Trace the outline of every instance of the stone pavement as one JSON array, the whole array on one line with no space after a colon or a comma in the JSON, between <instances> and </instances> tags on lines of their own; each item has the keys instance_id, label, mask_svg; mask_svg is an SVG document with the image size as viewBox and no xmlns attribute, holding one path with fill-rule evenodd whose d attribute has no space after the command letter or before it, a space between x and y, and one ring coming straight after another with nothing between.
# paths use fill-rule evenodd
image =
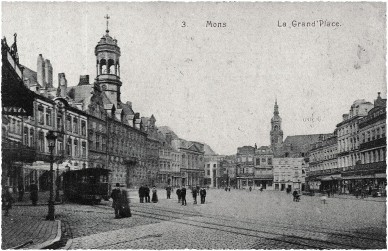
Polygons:
<instances>
[{"instance_id":1,"label":"stone pavement","mask_svg":"<svg viewBox=\"0 0 388 251\"><path fill-rule=\"evenodd\" d=\"M61 236L61 222L57 220L55 221L47 221L45 220L48 210L47 206L13 206L8 216L2 216L2 240L1 249L8 249L23 246L22 249L39 249L47 247L60 240Z\"/></svg>"},{"instance_id":2,"label":"stone pavement","mask_svg":"<svg viewBox=\"0 0 388 251\"><path fill-rule=\"evenodd\" d=\"M104 249L259 249L305 249L309 248L344 249L356 248L369 249L386 248L386 225L385 204L380 202L363 200L346 200L334 198L328 199L327 204L322 204L318 196L302 196L301 202L292 202L292 196L282 192L270 191L261 192L257 191L233 190L226 192L224 190L210 189L208 193L206 205L194 204L189 192L187 198L188 203L186 207L178 204L174 193L171 200L166 199L164 190L158 190L159 204L148 203L140 204L136 191L130 190L131 205L133 217L122 219L113 219L113 211L109 204L94 206L61 205L58 211L60 219L67 224L71 233L64 248L69 249L91 248Z\"/></svg>"}]
</instances>

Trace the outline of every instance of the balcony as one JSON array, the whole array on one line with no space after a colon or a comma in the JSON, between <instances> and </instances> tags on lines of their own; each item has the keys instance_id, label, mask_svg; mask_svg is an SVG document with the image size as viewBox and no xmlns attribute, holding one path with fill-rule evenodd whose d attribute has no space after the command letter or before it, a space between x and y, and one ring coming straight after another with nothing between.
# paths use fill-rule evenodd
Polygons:
<instances>
[{"instance_id":1,"label":"balcony","mask_svg":"<svg viewBox=\"0 0 388 251\"><path fill-rule=\"evenodd\" d=\"M360 144L360 150L370 149L382 146L386 146L386 137L382 137L384 138L381 138L368 142Z\"/></svg>"},{"instance_id":2,"label":"balcony","mask_svg":"<svg viewBox=\"0 0 388 251\"><path fill-rule=\"evenodd\" d=\"M3 161L18 161L31 163L35 161L36 159L36 153L35 148L22 145L20 142L15 142L8 140L3 140L2 143L2 155Z\"/></svg>"}]
</instances>

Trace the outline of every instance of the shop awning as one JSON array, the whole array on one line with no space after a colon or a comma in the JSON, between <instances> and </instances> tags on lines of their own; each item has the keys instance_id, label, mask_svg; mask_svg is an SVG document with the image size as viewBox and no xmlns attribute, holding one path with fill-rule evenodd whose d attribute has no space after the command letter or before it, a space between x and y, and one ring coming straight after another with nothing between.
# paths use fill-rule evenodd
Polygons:
<instances>
[{"instance_id":1,"label":"shop awning","mask_svg":"<svg viewBox=\"0 0 388 251\"><path fill-rule=\"evenodd\" d=\"M348 180L359 179L359 180L364 179L372 179L376 177L373 175L366 175L364 176L351 176L343 177L344 180Z\"/></svg>"},{"instance_id":2,"label":"shop awning","mask_svg":"<svg viewBox=\"0 0 388 251\"><path fill-rule=\"evenodd\" d=\"M340 174L335 175L325 176L320 179L323 181L328 181L337 180L341 180L343 179Z\"/></svg>"}]
</instances>

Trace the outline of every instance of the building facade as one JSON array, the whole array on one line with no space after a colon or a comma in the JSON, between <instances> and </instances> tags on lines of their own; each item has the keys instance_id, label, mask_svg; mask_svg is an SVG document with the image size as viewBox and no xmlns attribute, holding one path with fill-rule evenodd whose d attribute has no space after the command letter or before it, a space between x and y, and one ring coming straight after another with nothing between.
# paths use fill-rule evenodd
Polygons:
<instances>
[{"instance_id":1,"label":"building facade","mask_svg":"<svg viewBox=\"0 0 388 251\"><path fill-rule=\"evenodd\" d=\"M274 182L274 190L282 191L288 188L292 190L296 190L303 191L305 190L305 184L306 172L305 168L306 164L304 158L274 158L273 162Z\"/></svg>"},{"instance_id":2,"label":"building facade","mask_svg":"<svg viewBox=\"0 0 388 251\"><path fill-rule=\"evenodd\" d=\"M334 192L339 190L342 182L341 177L341 171L339 167L338 169L337 156L338 151L337 136L335 135L320 142L315 143L309 153L309 161L307 170L307 177L306 182L308 186L308 190L320 191L329 190Z\"/></svg>"}]
</instances>

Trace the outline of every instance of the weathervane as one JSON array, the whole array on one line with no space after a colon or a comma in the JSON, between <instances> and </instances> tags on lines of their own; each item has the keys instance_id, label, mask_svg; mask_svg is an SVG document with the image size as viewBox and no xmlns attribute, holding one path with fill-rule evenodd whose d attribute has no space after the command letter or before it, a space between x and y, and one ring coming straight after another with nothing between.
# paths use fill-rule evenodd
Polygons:
<instances>
[{"instance_id":1,"label":"weathervane","mask_svg":"<svg viewBox=\"0 0 388 251\"><path fill-rule=\"evenodd\" d=\"M107 29L106 27L106 32L109 33L109 29L108 28L110 16L108 14L104 17L107 21L106 20Z\"/></svg>"}]
</instances>

